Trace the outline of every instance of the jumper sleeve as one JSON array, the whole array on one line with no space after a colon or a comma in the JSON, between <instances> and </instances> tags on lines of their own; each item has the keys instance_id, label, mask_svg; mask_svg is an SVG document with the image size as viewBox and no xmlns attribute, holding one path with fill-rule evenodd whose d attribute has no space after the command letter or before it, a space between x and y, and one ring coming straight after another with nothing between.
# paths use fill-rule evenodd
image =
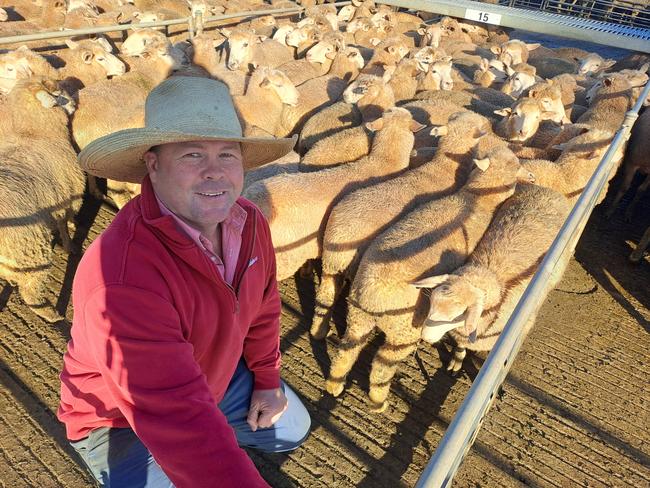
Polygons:
<instances>
[{"instance_id":1,"label":"jumper sleeve","mask_svg":"<svg viewBox=\"0 0 650 488\"><path fill-rule=\"evenodd\" d=\"M280 324L281 302L277 286L275 253L272 245L268 223L261 217L258 222L258 235L265 253L264 264L267 278L264 290L263 299L258 313L250 326L244 345L243 355L248 367L254 373L254 389L274 389L280 387L280 366L281 362L280 345Z\"/></svg>"},{"instance_id":2,"label":"jumper sleeve","mask_svg":"<svg viewBox=\"0 0 650 488\"><path fill-rule=\"evenodd\" d=\"M203 375L193 356L193 346L183 337L178 314L170 302L154 293L136 287L120 285L109 285L95 290L88 298L83 309L87 345L93 346L98 368L118 407L135 432L177 488L192 487L268 487L247 455L238 445L234 432L216 405Z\"/></svg>"}]
</instances>

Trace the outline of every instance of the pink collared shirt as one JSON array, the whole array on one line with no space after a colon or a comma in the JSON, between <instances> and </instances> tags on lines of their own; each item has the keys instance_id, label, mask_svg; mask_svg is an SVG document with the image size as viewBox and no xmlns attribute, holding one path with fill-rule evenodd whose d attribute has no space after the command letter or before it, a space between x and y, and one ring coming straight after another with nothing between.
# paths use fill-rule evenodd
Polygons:
<instances>
[{"instance_id":1,"label":"pink collared shirt","mask_svg":"<svg viewBox=\"0 0 650 488\"><path fill-rule=\"evenodd\" d=\"M184 231L210 259L216 266L219 273L228 284L232 285L235 270L242 243L242 233L247 215L246 211L239 205L235 202L231 208L230 212L227 218L221 222L221 235L222 253L223 259L214 252L214 247L212 243L209 239L202 235L200 231L187 224L167 208L156 194L156 199L162 214L171 216L182 231Z\"/></svg>"}]
</instances>

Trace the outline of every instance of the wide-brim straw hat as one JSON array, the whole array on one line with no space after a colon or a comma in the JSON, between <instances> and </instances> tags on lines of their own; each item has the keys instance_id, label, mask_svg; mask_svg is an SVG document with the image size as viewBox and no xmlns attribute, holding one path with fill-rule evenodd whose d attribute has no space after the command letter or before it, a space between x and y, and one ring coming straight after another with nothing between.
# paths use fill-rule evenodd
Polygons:
<instances>
[{"instance_id":1,"label":"wide-brim straw hat","mask_svg":"<svg viewBox=\"0 0 650 488\"><path fill-rule=\"evenodd\" d=\"M227 85L215 79L189 76L172 76L161 83L150 92L145 103L145 127L122 130L106 135L91 142L78 154L81 167L92 175L124 182L140 183L148 171L141 156L153 146L169 143L210 140L233 141L241 143L244 168L249 169L278 159L290 152L295 144L297 138L252 138L244 137Z\"/></svg>"}]
</instances>

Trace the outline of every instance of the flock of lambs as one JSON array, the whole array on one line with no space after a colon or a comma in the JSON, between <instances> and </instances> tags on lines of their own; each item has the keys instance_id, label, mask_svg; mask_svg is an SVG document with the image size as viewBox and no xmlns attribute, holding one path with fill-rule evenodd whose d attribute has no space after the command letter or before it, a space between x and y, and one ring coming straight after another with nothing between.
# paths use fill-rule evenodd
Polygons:
<instances>
[{"instance_id":1,"label":"flock of lambs","mask_svg":"<svg viewBox=\"0 0 650 488\"><path fill-rule=\"evenodd\" d=\"M323 262L311 333L316 339L327 336L332 309L349 281L347 327L325 386L333 396L342 393L346 376L377 326L386 337L374 359L370 375L370 398L373 409L385 409L389 388L399 362L412 353L421 339L433 343L449 333L456 346L449 369L459 370L467 349L489 351L562 224L648 79L646 57L637 53L617 62L574 48L551 49L513 39L501 28L395 10L368 0L339 8L305 2L303 15L260 16L228 28L198 27L194 37L137 27L137 22L183 17L199 10L206 15L297 5L289 0L267 4L259 0L151 0L17 0L13 8L0 9L1 35L120 22L134 24L127 37L67 40L67 49L38 52L18 45L0 55L0 220L0 277L16 285L24 302L48 322L63 318L43 294L51 265L53 232L67 251L74 250L69 233L85 192L103 198L96 182L78 168L75 154L93 139L119 129L142 126L145 95L172 72L216 77L229 85L246 135L300 136L295 151L281 161L247 170L244 196L256 203L269 220L277 255L278 279L289 278L317 258ZM626 149L624 182L608 212L613 212L637 171L650 173L650 112L642 113ZM138 192L138 185L107 181L108 196L120 208ZM626 212L631 219L634 200Z\"/></svg>"}]
</instances>

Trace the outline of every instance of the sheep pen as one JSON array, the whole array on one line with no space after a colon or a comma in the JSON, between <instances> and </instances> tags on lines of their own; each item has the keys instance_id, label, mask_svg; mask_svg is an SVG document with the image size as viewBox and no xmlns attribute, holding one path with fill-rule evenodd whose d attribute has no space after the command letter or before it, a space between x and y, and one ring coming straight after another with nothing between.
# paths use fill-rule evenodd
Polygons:
<instances>
[{"instance_id":1,"label":"sheep pen","mask_svg":"<svg viewBox=\"0 0 650 488\"><path fill-rule=\"evenodd\" d=\"M454 486L565 486L572 484L643 486L650 481L648 428L640 415L647 399L649 295L650 274L647 253L637 265L627 262L650 223L650 201L640 192L631 223L623 215L646 176L638 173L611 219L604 216L623 180L622 168L604 202L597 206L558 287L550 292L497 402L455 479ZM313 261L314 273L299 272L279 284L283 302L281 343L284 379L299 393L313 418L314 429L304 446L293 454L271 455L248 451L264 477L273 487L413 487L487 355L485 351L468 356L456 376L444 370L453 357L453 342L447 338L432 345L422 341L400 364L390 387L388 408L382 414L370 413L367 397L372 359L383 343L381 335L372 337L348 376L344 395L334 399L323 388L347 325L347 291L343 285L341 300L329 310L332 331L325 340L316 340L309 334L320 282L320 262ZM50 264L42 283L44 298L67 320L49 324L33 312L9 282L0 278L0 327L3 433L0 481L5 486L86 487L92 484L74 456L54 415L58 399L58 371L73 311L69 293L79 254L68 254L58 243L57 230L44 229L39 239L51 251ZM472 41L486 57L492 46L503 46L509 35L462 21L440 23L433 39L406 14L399 20L394 9L369 1L355 1L335 16L346 50L353 49L368 62L384 39L403 33L414 42L403 60L412 60L416 50L430 45L437 60L451 55L452 69L480 69L480 62L469 55L455 57ZM448 90L419 91L413 98L393 100L391 106L370 106L376 115L344 119L345 129L359 129L394 106L407 108L424 129L414 134L422 154L435 155L444 137L444 123L452 113L479 110L496 128L499 118L494 93L466 88L472 79L461 75ZM579 72L578 50L522 36L525 43L543 43L529 53L527 63L549 72L575 65L576 101L595 83L619 69L639 69L645 60L624 62L624 53L598 50L602 63L595 71ZM8 130L6 95L15 84L34 75L43 76L41 60L54 63L52 77L65 78L71 72L56 64L66 44L50 42L28 45L39 58L0 55L0 134ZM539 132L529 140L503 140L529 169L557 164L562 150L551 146L566 144L582 128L543 119L552 116L539 110L540 128L553 135L552 144ZM138 194L134 187L118 202L101 180L102 200L85 191L82 207L75 209L72 243L82 250L113 220L116 210ZM314 4L314 13L247 24L261 38L313 16L312 38L301 42L302 50L333 34L331 5L304 1L303 6ZM206 24L201 35L212 41L214 48L200 62L209 73L245 88L256 73L228 70L228 45L219 25ZM160 18L177 18L201 3L168 0L127 3L121 18L136 18L132 10L159 9ZM7 23L27 21L43 30L53 30L54 15L41 25L45 15L36 2L18 1L6 8ZM264 9L292 6L292 1L203 1L211 12ZM315 171L301 165L306 148L292 159L259 170L256 182L279 174ZM120 7L118 0L98 0L96 12L74 17L63 10L57 16L97 26L98 17ZM188 34L177 26L169 32L181 66L193 61L194 48L185 41ZM336 76L349 86L358 74L312 72L300 74L322 78L323 85ZM297 123L291 134L300 135L311 119L328 110L322 105ZM112 53L126 64L133 57L121 54L121 35L110 34ZM375 134L369 132L360 151L349 162L368 155ZM381 78L389 86L394 67L384 57ZM17 225L20 210L0 219L4 228ZM77 78L100 93L107 81ZM91 88L74 99L81 109L92 116L92 107L82 107ZM421 64L415 76L431 75L430 64ZM282 107L273 124L291 115L294 111ZM105 102L119 112L119 92ZM578 182L569 182L568 191L583 188L585 175ZM505 78L491 81L490 89L499 92ZM410 172L423 163L412 155ZM598 49L595 45L582 44L585 54ZM502 55L504 68L519 69ZM485 66L497 65L498 55L494 53ZM332 134L316 135L309 147ZM474 155L448 154L460 161ZM57 9L56 1L42 1L50 9ZM337 82L331 83L333 95L339 93ZM119 87L122 74L111 77ZM341 95L328 107L344 102ZM251 123L253 132L265 129ZM590 157L589 170L598 162ZM510 40L521 33L509 32ZM438 26L436 18L426 24Z\"/></svg>"}]
</instances>

